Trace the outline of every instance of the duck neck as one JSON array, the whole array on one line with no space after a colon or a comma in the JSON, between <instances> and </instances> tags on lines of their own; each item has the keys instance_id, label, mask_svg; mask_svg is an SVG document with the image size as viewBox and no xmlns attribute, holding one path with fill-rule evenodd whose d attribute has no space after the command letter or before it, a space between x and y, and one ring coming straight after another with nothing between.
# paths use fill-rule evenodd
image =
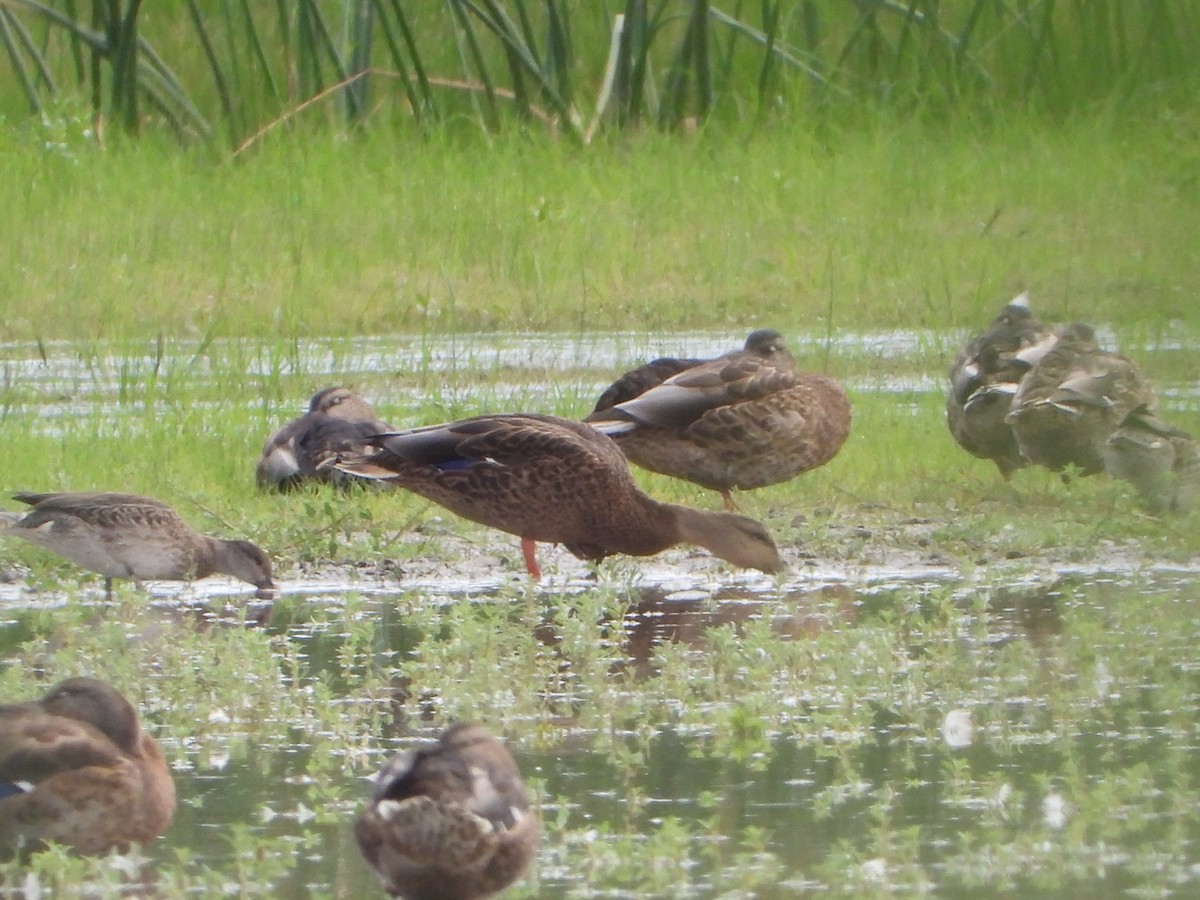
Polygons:
<instances>
[{"instance_id":1,"label":"duck neck","mask_svg":"<svg viewBox=\"0 0 1200 900\"><path fill-rule=\"evenodd\" d=\"M206 536L201 536L203 544L196 548L193 558L191 577L197 579L204 578L217 573L232 574L222 565L222 561L227 557L229 552L223 540Z\"/></svg>"},{"instance_id":2,"label":"duck neck","mask_svg":"<svg viewBox=\"0 0 1200 900\"><path fill-rule=\"evenodd\" d=\"M669 507L673 516L678 536L676 542L685 542L702 547L715 555L724 559L729 559L725 552L728 541L728 525L725 520L727 514L707 511L674 504L662 504Z\"/></svg>"},{"instance_id":3,"label":"duck neck","mask_svg":"<svg viewBox=\"0 0 1200 900\"><path fill-rule=\"evenodd\" d=\"M639 494L636 512L623 517L619 527L623 545L611 549L615 551L640 556L653 555L688 539L680 532L678 510L684 508L657 501L643 494Z\"/></svg>"},{"instance_id":4,"label":"duck neck","mask_svg":"<svg viewBox=\"0 0 1200 900\"><path fill-rule=\"evenodd\" d=\"M677 541L695 544L704 548L717 557L740 567L757 569L768 573L781 571L783 567L777 548L767 530L756 520L733 513L698 510L681 506L671 506L678 533Z\"/></svg>"}]
</instances>

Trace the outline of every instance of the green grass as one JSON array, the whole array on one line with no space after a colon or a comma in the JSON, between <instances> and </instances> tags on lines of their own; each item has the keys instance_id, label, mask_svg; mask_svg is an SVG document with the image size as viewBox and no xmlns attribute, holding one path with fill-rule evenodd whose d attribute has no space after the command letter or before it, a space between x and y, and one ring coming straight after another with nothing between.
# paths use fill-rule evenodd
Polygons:
<instances>
[{"instance_id":1,"label":"green grass","mask_svg":"<svg viewBox=\"0 0 1200 900\"><path fill-rule=\"evenodd\" d=\"M234 165L147 141L103 151L77 140L61 151L46 150L37 134L0 134L0 152L11 175L0 187L0 235L12 261L0 274L0 338L74 341L204 337L294 337L415 332L438 336L458 331L727 329L738 334L757 324L808 331L894 327L979 327L1005 299L1028 287L1045 315L1154 331L1187 321L1200 276L1190 237L1200 196L1193 120L1093 118L1052 126L1019 116L990 126L942 128L892 122L816 135L799 122L743 136L714 134L684 140L644 134L581 150L545 139L511 139L493 147L461 138L404 139L382 133L344 141L319 134L273 141Z\"/></svg>"},{"instance_id":2,"label":"green grass","mask_svg":"<svg viewBox=\"0 0 1200 900\"><path fill-rule=\"evenodd\" d=\"M882 121L869 129L811 133L797 126L675 139L644 133L579 150L538 138L486 143L457 137L274 138L234 165L146 140L101 151L74 136L48 149L37 129L3 134L0 239L10 252L0 277L4 378L0 391L1 489L121 489L161 496L203 531L255 539L274 555L284 582L338 563L396 561L386 599L284 597L273 631L214 628L126 586L110 608L76 603L76 585L98 581L30 545L4 544L4 565L31 570L28 585L69 595L66 605L4 614L0 699L21 699L78 670L104 675L135 699L190 785L176 831L149 851L162 896L307 884L292 860L337 858L342 896L370 890L345 828L366 791L361 779L400 738L463 714L484 717L538 764L534 781L548 805L545 874L583 872L593 886L646 896L678 896L706 871L718 890L778 890L780 873L853 894L878 891L881 864L889 885L1055 891L1102 883L1109 847L1129 847L1138 859L1112 878L1151 890L1191 874L1194 613L1186 596L1121 585L1056 588L1057 628L1041 634L1001 606L1000 583L1052 581L1051 568L1073 563L1195 561L1195 520L1146 517L1126 487L1097 477L1066 485L1046 471L1020 471L1009 485L950 441L938 390L893 390L901 379L940 379L964 330L978 330L1013 293L1028 287L1045 318L1106 323L1161 389L1172 420L1200 431L1196 361L1195 122L1096 116L1053 127L1027 119L956 129ZM402 494L256 493L252 468L263 439L325 384L350 381L399 425L515 408L578 416L622 365L676 349L675 332L705 329L733 346L756 324L781 328L807 364L851 383L855 428L842 453L824 469L741 498L745 512L765 519L795 564L798 592L767 596L789 621L718 621L685 640L653 648L645 673L627 667L619 619L639 600L628 584L640 561L607 564L595 590L536 592L521 575L516 544ZM956 585L888 591L804 590L806 560L854 575L892 562L899 548L911 561L959 573ZM556 362L491 363L491 350L533 330L584 350L614 329L629 332L619 360L598 369L564 351ZM449 597L403 587L412 572L443 571L482 558L508 579L485 596ZM87 884L112 897L125 877L106 863L44 855L32 870L47 888ZM687 764L708 774L665 814L651 774L677 735L688 735ZM797 818L776 830L736 826L749 783L772 805L785 777ZM955 706L971 709L981 734L975 750L957 754L939 743L940 721ZM917 328L912 350L837 349L830 335ZM293 790L315 819L263 821L262 784ZM583 811L570 766L598 769L614 812ZM637 473L654 496L716 509L716 496L670 479ZM948 824L923 833L905 816L933 791ZM1052 794L1072 805L1067 829L1047 826L1040 805ZM413 349L379 366L358 337ZM25 870L0 865L0 885L24 884ZM1129 760L1126 733L1155 764ZM1184 350L1142 350L1167 338L1185 342ZM434 365L451 348L459 364Z\"/></svg>"}]
</instances>

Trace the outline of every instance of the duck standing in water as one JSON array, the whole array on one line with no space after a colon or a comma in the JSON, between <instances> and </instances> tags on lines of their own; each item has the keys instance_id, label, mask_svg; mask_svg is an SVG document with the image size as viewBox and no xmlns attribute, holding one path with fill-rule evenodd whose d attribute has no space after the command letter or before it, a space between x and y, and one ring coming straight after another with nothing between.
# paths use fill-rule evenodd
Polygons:
<instances>
[{"instance_id":1,"label":"duck standing in water","mask_svg":"<svg viewBox=\"0 0 1200 900\"><path fill-rule=\"evenodd\" d=\"M63 680L39 701L0 705L0 854L32 849L47 841L64 844L83 854L98 854L151 841L166 831L177 803L173 782L158 743L141 729L135 710L121 694L105 682L83 677Z\"/></svg>"},{"instance_id":2,"label":"duck standing in water","mask_svg":"<svg viewBox=\"0 0 1200 900\"><path fill-rule=\"evenodd\" d=\"M947 424L956 442L966 451L979 458L993 460L1004 480L1009 480L1015 470L1028 464L1020 454L1012 426L1005 420L1021 380L1057 341L1057 333L1035 318L1030 308L1028 293L1022 293L1005 306L984 332L971 340L959 351L949 371L950 387L946 403Z\"/></svg>"},{"instance_id":3,"label":"duck standing in water","mask_svg":"<svg viewBox=\"0 0 1200 900\"><path fill-rule=\"evenodd\" d=\"M437 743L393 757L376 776L370 803L356 822L355 835L360 849L391 895L412 900L476 900L494 895L517 879L533 860L539 838L539 817L533 809L516 763L501 743L478 724L460 723L448 728Z\"/></svg>"},{"instance_id":4,"label":"duck standing in water","mask_svg":"<svg viewBox=\"0 0 1200 900\"><path fill-rule=\"evenodd\" d=\"M43 547L88 570L104 575L107 598L112 599L112 578L191 580L221 573L255 585L258 597L267 598L275 595L271 561L261 549L249 541L221 539L198 534L168 504L143 496L120 493L17 493L14 498L33 507L23 515L7 513L8 523L0 534L20 538Z\"/></svg>"},{"instance_id":5,"label":"duck standing in water","mask_svg":"<svg viewBox=\"0 0 1200 900\"><path fill-rule=\"evenodd\" d=\"M534 542L562 543L576 557L597 562L613 554L649 556L680 543L697 544L732 564L774 573L783 567L775 544L762 524L743 516L702 511L653 500L637 488L624 456L612 440L585 424L551 416L528 414L493 414L369 438L373 453L341 459L336 465L350 474L388 481L438 503L462 517L520 536L527 570L535 578L540 578Z\"/></svg>"},{"instance_id":6,"label":"duck standing in water","mask_svg":"<svg viewBox=\"0 0 1200 900\"><path fill-rule=\"evenodd\" d=\"M710 361L656 360L625 374L604 392L586 422L615 440L629 460L652 471L690 481L721 493L726 509L737 509L730 490L755 488L788 480L832 460L847 439L851 424L851 406L843 388L832 378L816 373L798 371L778 332L766 328L749 334L744 348ZM682 367L670 375L675 363Z\"/></svg>"}]
</instances>

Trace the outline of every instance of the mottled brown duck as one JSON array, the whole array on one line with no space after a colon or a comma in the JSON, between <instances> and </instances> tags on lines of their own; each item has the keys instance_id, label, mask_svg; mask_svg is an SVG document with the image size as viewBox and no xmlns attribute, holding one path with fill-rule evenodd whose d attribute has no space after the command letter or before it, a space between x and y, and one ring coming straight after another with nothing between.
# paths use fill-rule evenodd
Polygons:
<instances>
[{"instance_id":1,"label":"mottled brown duck","mask_svg":"<svg viewBox=\"0 0 1200 900\"><path fill-rule=\"evenodd\" d=\"M946 403L947 424L956 442L966 451L979 458L992 460L1006 481L1015 470L1027 464L1020 454L1012 427L1005 420L1021 380L1057 341L1057 333L1035 318L1030 308L1028 294L1022 293L1005 306L985 331L968 342L958 353L949 371L950 386Z\"/></svg>"},{"instance_id":2,"label":"mottled brown duck","mask_svg":"<svg viewBox=\"0 0 1200 900\"><path fill-rule=\"evenodd\" d=\"M256 467L256 481L260 488L290 490L307 481L331 481L344 485L353 480L328 464L341 455L365 452L367 437L394 430L391 426L379 418L369 403L359 395L344 387L329 387L315 394L310 400L308 412L280 427L266 441Z\"/></svg>"},{"instance_id":3,"label":"mottled brown duck","mask_svg":"<svg viewBox=\"0 0 1200 900\"><path fill-rule=\"evenodd\" d=\"M623 374L601 394L592 412L598 413L635 398L681 372L716 361L709 359L661 357L653 360ZM785 368L794 368L794 362L779 332L771 329L760 329L749 334L742 349L724 355L717 359L736 359L747 354Z\"/></svg>"},{"instance_id":4,"label":"mottled brown duck","mask_svg":"<svg viewBox=\"0 0 1200 900\"><path fill-rule=\"evenodd\" d=\"M690 481L721 493L727 509L737 509L730 492L733 488L745 490L785 481L828 462L837 454L850 432L851 408L845 392L835 380L819 373L798 372L777 331L764 330L751 333L744 349L686 368L654 384L646 366L626 374L607 390L585 421L615 440L629 460L646 469ZM645 382L648 386L626 399L621 399Z\"/></svg>"},{"instance_id":5,"label":"mottled brown duck","mask_svg":"<svg viewBox=\"0 0 1200 900\"><path fill-rule=\"evenodd\" d=\"M70 678L58 684L40 701L0 705L0 855L34 849L51 840L85 854L98 854L151 841L163 833L171 821L176 801L173 782L158 743L141 729L135 710L121 694L104 682L89 678Z\"/></svg>"},{"instance_id":6,"label":"mottled brown duck","mask_svg":"<svg viewBox=\"0 0 1200 900\"><path fill-rule=\"evenodd\" d=\"M373 454L340 460L338 466L355 475L385 480L430 499L465 518L520 536L527 570L535 578L541 577L534 553L535 542L561 543L578 558L597 561L614 554L649 556L680 543L696 544L735 565L774 572L783 568L777 549L765 528L751 518L725 513L712 513L655 501L637 489L624 456L613 441L585 424L555 417L529 414L496 414L370 438L377 450Z\"/></svg>"},{"instance_id":7,"label":"mottled brown duck","mask_svg":"<svg viewBox=\"0 0 1200 900\"><path fill-rule=\"evenodd\" d=\"M362 853L391 895L414 900L474 900L494 895L520 877L535 855L539 834L539 818L531 803L516 763L503 745L480 725L460 723L448 728L438 742L392 758L376 776L371 801L356 822L355 835Z\"/></svg>"},{"instance_id":8,"label":"mottled brown duck","mask_svg":"<svg viewBox=\"0 0 1200 900\"><path fill-rule=\"evenodd\" d=\"M1112 477L1130 482L1135 487L1148 511L1156 515L1167 513L1185 514L1193 509L1200 495L1200 446L1191 435L1142 406L1135 409L1107 439L1102 449L1105 470Z\"/></svg>"},{"instance_id":9,"label":"mottled brown duck","mask_svg":"<svg viewBox=\"0 0 1200 900\"><path fill-rule=\"evenodd\" d=\"M1103 451L1106 441L1132 411L1142 406L1153 413L1157 400L1150 382L1132 361L1100 348L1091 326L1078 323L1066 327L1056 343L1023 379L1014 397L1006 421L1012 426L1022 458L1057 472L1072 467L1085 476L1105 471Z\"/></svg>"},{"instance_id":10,"label":"mottled brown duck","mask_svg":"<svg viewBox=\"0 0 1200 900\"><path fill-rule=\"evenodd\" d=\"M245 540L226 540L198 534L168 504L143 496L120 493L17 493L14 498L33 507L23 515L8 513L9 522L0 534L19 537L55 553L84 568L105 576L106 594L111 599L113 577L140 580L193 580L221 573L255 585L259 597L271 597L275 591L270 560L260 548Z\"/></svg>"}]
</instances>

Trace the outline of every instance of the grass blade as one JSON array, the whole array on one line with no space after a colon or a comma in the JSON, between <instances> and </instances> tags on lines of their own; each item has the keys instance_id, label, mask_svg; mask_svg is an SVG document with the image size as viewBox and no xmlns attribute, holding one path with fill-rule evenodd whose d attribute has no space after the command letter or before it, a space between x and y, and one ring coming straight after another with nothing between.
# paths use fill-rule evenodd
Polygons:
<instances>
[{"instance_id":1,"label":"grass blade","mask_svg":"<svg viewBox=\"0 0 1200 900\"><path fill-rule=\"evenodd\" d=\"M11 14L8 10L0 9L0 40L3 44L8 55L12 66L17 75L32 112L41 114L42 108L35 85L22 59L16 43Z\"/></svg>"},{"instance_id":2,"label":"grass blade","mask_svg":"<svg viewBox=\"0 0 1200 900\"><path fill-rule=\"evenodd\" d=\"M461 0L447 0L458 25L456 32L457 45L464 70L465 77L470 80L473 66L481 82L486 103L485 108L481 110L473 92L472 101L481 117L486 130L495 131L499 129L499 116L494 85L485 63L472 27Z\"/></svg>"},{"instance_id":3,"label":"grass blade","mask_svg":"<svg viewBox=\"0 0 1200 900\"><path fill-rule=\"evenodd\" d=\"M385 10L382 6L380 0L370 0L375 6L375 15L382 33L393 65L397 71L407 98L410 109L415 119L420 122L424 109L421 100L413 84L409 70L391 25L388 20Z\"/></svg>"},{"instance_id":4,"label":"grass blade","mask_svg":"<svg viewBox=\"0 0 1200 900\"><path fill-rule=\"evenodd\" d=\"M225 76L217 57L200 12L194 0L187 0L188 10L205 55L209 62L229 133L231 146L236 146L238 142L235 112Z\"/></svg>"},{"instance_id":5,"label":"grass blade","mask_svg":"<svg viewBox=\"0 0 1200 900\"><path fill-rule=\"evenodd\" d=\"M399 0L391 0L394 14L403 39L413 65L413 69L416 76L421 100L420 108L424 111L430 111L436 113L433 96L429 79L410 26L399 4Z\"/></svg>"}]
</instances>

